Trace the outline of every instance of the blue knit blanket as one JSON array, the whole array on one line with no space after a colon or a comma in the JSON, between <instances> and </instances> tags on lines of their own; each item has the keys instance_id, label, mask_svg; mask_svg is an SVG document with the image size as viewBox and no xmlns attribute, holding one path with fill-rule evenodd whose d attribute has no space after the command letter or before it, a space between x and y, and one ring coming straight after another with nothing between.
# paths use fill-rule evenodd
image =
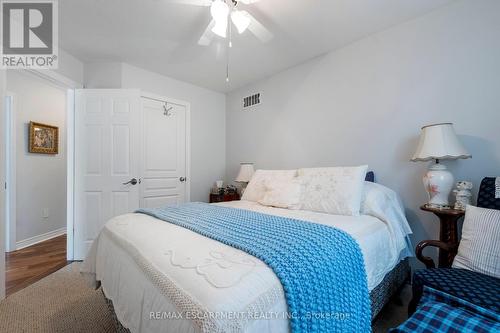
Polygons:
<instances>
[{"instance_id":1,"label":"blue knit blanket","mask_svg":"<svg viewBox=\"0 0 500 333\"><path fill-rule=\"evenodd\" d=\"M283 286L288 307L292 332L369 332L371 328L371 315L369 295L362 253L356 241L348 234L338 229L324 225L250 211L201 203L189 203L178 206L153 209L142 209L136 212L147 214L170 223L183 227L202 235L241 250L265 262L274 272Z\"/></svg>"}]
</instances>

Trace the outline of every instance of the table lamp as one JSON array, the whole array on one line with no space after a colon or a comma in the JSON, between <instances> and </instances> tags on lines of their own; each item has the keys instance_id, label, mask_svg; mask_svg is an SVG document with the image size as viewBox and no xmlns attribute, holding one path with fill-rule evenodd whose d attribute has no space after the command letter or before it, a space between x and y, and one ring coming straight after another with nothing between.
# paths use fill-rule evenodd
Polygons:
<instances>
[{"instance_id":1,"label":"table lamp","mask_svg":"<svg viewBox=\"0 0 500 333\"><path fill-rule=\"evenodd\" d=\"M427 205L434 208L449 208L449 196L454 184L454 178L451 172L447 170L446 165L440 164L440 160L453 159L464 159L471 158L471 156L460 142L454 130L452 122L423 126L417 150L411 161L426 161L435 160L435 163L430 165L428 170L423 179L424 185L429 196L429 201Z\"/></svg>"},{"instance_id":2,"label":"table lamp","mask_svg":"<svg viewBox=\"0 0 500 333\"><path fill-rule=\"evenodd\" d=\"M234 181L242 184L241 194L243 194L245 190L247 185L251 179L254 173L254 168L253 163L240 163L240 169L238 175Z\"/></svg>"}]
</instances>

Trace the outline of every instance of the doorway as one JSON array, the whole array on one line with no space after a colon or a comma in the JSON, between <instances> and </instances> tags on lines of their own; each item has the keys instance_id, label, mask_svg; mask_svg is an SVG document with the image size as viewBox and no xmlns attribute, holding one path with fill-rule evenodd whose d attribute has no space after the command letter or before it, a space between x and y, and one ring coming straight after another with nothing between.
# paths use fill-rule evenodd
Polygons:
<instances>
[{"instance_id":1,"label":"doorway","mask_svg":"<svg viewBox=\"0 0 500 333\"><path fill-rule=\"evenodd\" d=\"M77 85L55 73L48 71L40 72L33 70L11 70L6 73L7 92L4 102L5 117L6 121L2 126L6 135L3 142L6 151L5 168L6 208L5 217L7 290L8 294L36 281L58 269L66 263L68 241L66 240L67 224L67 176L68 154L68 115L73 111L68 106L73 104L71 90ZM46 128L41 125L52 126Z\"/></svg>"},{"instance_id":2,"label":"doorway","mask_svg":"<svg viewBox=\"0 0 500 333\"><path fill-rule=\"evenodd\" d=\"M61 203L66 203L66 176L67 172L66 151L66 130L67 126L66 107L67 93L65 89L23 71L12 70L7 72L6 84L8 93L5 102L7 134L6 142L7 198L7 248L9 252L21 249L66 233L66 205Z\"/></svg>"}]
</instances>

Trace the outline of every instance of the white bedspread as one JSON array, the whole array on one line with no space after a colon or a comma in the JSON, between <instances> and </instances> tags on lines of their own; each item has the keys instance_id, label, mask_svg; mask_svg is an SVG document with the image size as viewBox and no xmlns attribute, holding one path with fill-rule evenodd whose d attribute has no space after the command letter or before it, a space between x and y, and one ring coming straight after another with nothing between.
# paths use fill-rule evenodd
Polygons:
<instances>
[{"instance_id":1,"label":"white bedspread","mask_svg":"<svg viewBox=\"0 0 500 333\"><path fill-rule=\"evenodd\" d=\"M100 280L106 296L113 301L118 320L133 332L199 332L203 331L276 332L289 332L288 319L284 318L287 308L282 287L277 277L263 262L243 252L185 229L143 214L127 214L110 220L94 243L82 271ZM300 219L333 226L348 232L359 244L364 256L369 289L372 290L399 261L405 239L394 241L394 234L385 222L372 216L342 216L267 207L248 201L236 201L219 205L258 211L264 213ZM178 311L192 311L184 315L181 319Z\"/></svg>"}]
</instances>

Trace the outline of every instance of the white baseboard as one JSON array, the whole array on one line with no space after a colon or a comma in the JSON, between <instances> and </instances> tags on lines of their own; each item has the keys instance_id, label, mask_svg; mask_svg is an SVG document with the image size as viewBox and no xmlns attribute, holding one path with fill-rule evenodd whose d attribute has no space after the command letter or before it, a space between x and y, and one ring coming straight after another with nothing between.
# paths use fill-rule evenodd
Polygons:
<instances>
[{"instance_id":1,"label":"white baseboard","mask_svg":"<svg viewBox=\"0 0 500 333\"><path fill-rule=\"evenodd\" d=\"M66 233L66 227L64 227L39 235L35 236L19 241L16 242L16 250L19 250L36 244L62 235Z\"/></svg>"}]
</instances>

